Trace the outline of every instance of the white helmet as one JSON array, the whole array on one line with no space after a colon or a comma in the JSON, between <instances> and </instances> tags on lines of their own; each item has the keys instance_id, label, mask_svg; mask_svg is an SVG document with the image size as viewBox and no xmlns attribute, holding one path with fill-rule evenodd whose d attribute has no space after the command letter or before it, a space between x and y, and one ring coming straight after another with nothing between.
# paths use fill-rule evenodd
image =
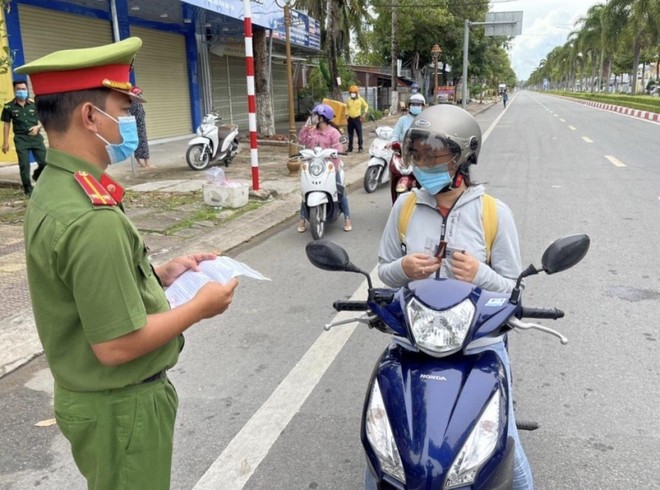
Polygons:
<instances>
[{"instance_id":1,"label":"white helmet","mask_svg":"<svg viewBox=\"0 0 660 490\"><path fill-rule=\"evenodd\" d=\"M415 104L420 104L425 107L426 103L425 99L423 95L418 93L414 93L416 94L411 95L409 99L408 100L408 105Z\"/></svg>"}]
</instances>

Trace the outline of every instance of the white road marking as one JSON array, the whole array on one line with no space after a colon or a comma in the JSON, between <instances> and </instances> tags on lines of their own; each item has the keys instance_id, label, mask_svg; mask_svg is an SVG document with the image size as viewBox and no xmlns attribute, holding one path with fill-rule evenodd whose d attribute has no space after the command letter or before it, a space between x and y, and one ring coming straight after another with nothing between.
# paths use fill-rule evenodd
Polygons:
<instances>
[{"instance_id":1,"label":"white road marking","mask_svg":"<svg viewBox=\"0 0 660 490\"><path fill-rule=\"evenodd\" d=\"M587 143L593 143L593 141L589 138L585 136L582 136L582 139Z\"/></svg>"},{"instance_id":2,"label":"white road marking","mask_svg":"<svg viewBox=\"0 0 660 490\"><path fill-rule=\"evenodd\" d=\"M553 113L554 117L559 117L558 114L555 113L554 115Z\"/></svg>"},{"instance_id":3,"label":"white road marking","mask_svg":"<svg viewBox=\"0 0 660 490\"><path fill-rule=\"evenodd\" d=\"M574 131L577 129L573 126L571 125L567 126L572 130Z\"/></svg>"},{"instance_id":4,"label":"white road marking","mask_svg":"<svg viewBox=\"0 0 660 490\"><path fill-rule=\"evenodd\" d=\"M612 164L618 167L626 167L626 165L622 162L613 156L609 155L605 155L605 158L609 160Z\"/></svg>"},{"instance_id":5,"label":"white road marking","mask_svg":"<svg viewBox=\"0 0 660 490\"><path fill-rule=\"evenodd\" d=\"M232 440L197 483L193 490L239 490L243 488L291 420L296 414L357 327L357 323L351 323L322 333L270 396ZM354 300L364 300L367 296L367 284L365 280L350 298ZM356 317L356 312L339 312L332 321ZM376 268L370 274L377 278ZM375 279L374 286L380 281Z\"/></svg>"},{"instance_id":6,"label":"white road marking","mask_svg":"<svg viewBox=\"0 0 660 490\"><path fill-rule=\"evenodd\" d=\"M561 123L562 122L566 122L566 120L562 118L560 118Z\"/></svg>"}]
</instances>

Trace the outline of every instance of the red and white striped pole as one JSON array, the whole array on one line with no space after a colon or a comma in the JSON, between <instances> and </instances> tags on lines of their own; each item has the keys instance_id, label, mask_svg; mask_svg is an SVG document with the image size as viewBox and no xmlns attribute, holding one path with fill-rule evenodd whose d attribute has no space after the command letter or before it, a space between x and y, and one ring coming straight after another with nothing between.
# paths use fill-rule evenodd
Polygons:
<instances>
[{"instance_id":1,"label":"red and white striped pole","mask_svg":"<svg viewBox=\"0 0 660 490\"><path fill-rule=\"evenodd\" d=\"M252 186L255 191L259 190L258 146L257 141L256 102L254 72L254 65L252 35L251 9L250 0L244 0L244 27L245 43L246 65L247 83L248 105L249 114L248 114L250 137L250 150L252 173Z\"/></svg>"}]
</instances>

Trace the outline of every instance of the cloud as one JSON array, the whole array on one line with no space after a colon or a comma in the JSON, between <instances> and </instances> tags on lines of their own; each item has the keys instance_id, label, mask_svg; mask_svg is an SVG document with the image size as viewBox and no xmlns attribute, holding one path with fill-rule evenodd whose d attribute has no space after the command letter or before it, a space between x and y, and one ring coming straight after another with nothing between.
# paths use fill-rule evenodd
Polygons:
<instances>
[{"instance_id":1,"label":"cloud","mask_svg":"<svg viewBox=\"0 0 660 490\"><path fill-rule=\"evenodd\" d=\"M590 6L601 3L597 0L523 0L510 2L493 2L491 11L523 11L523 25L522 34L512 41L509 53L513 67L518 79L525 80L554 47L564 44L571 31L575 29L575 24L581 16L585 15Z\"/></svg>"}]
</instances>

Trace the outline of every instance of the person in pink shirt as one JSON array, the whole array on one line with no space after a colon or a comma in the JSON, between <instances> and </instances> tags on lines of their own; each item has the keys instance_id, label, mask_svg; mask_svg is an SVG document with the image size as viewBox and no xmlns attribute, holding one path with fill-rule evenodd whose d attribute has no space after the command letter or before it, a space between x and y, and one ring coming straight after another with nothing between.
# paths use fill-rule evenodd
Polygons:
<instances>
[{"instance_id":1,"label":"person in pink shirt","mask_svg":"<svg viewBox=\"0 0 660 490\"><path fill-rule=\"evenodd\" d=\"M320 104L315 106L310 117L301 131L299 137L299 142L307 148L312 149L316 147L327 148L333 148L339 151L343 151L343 145L340 141L340 132L330 123L334 116L334 112L332 108L325 104ZM344 215L344 231L351 231L352 227L349 210L348 200L345 191L343 196L339 203L340 209ZM300 220L297 229L298 232L305 232L305 224L308 219L307 210L303 201L301 205ZM337 170L335 173L338 185L340 182L340 172L341 160L338 158L332 160Z\"/></svg>"}]
</instances>

